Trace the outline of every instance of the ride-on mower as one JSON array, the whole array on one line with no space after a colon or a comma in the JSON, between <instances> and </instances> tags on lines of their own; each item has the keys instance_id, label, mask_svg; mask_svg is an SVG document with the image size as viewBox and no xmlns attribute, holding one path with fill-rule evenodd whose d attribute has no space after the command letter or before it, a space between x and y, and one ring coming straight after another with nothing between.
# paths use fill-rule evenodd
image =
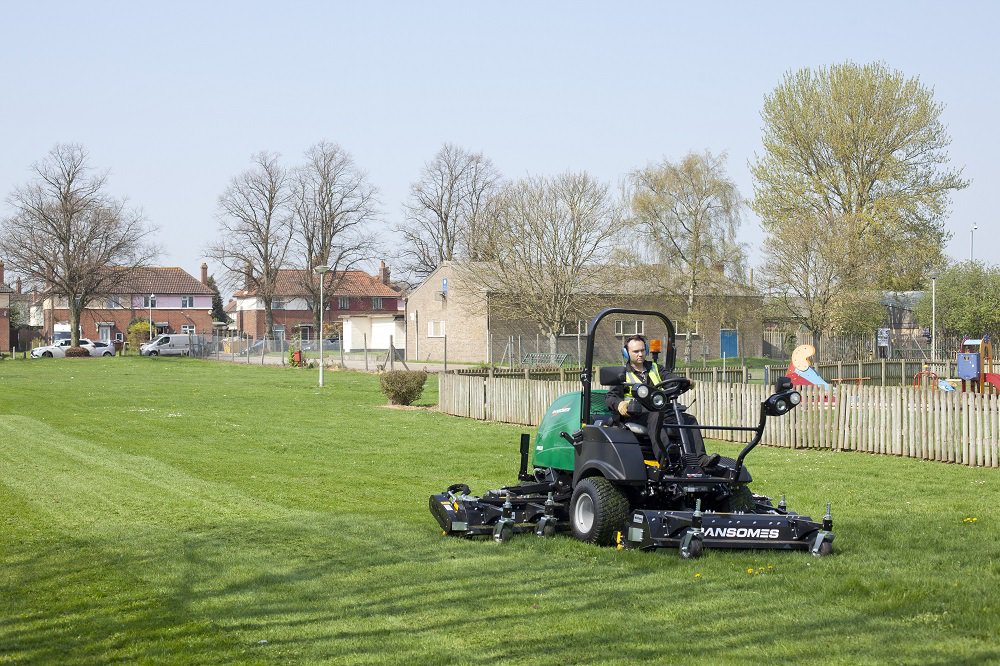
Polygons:
<instances>
[{"instance_id":1,"label":"ride-on mower","mask_svg":"<svg viewBox=\"0 0 1000 666\"><path fill-rule=\"evenodd\" d=\"M829 503L821 524L786 508L783 496L778 504L749 490L750 476L743 461L761 440L767 418L784 415L799 403L800 395L786 378L779 378L773 394L762 402L757 426L718 426L698 424L677 399L692 386L689 379L671 374L654 388L640 383L630 388L634 401L651 414L645 426L622 420L602 403L608 390L591 390L595 332L600 321L613 313L660 318L667 330L667 351L662 365L669 374L675 367L674 324L660 312L609 307L597 314L588 327L585 365L581 372L582 391L562 395L549 407L538 429L532 460L533 471L528 472L529 434L521 435L519 483L473 496L466 484L456 484L430 498L430 509L446 534L457 536L489 536L502 543L518 533L533 532L541 537L571 530L576 538L591 543L646 550L675 548L684 559L700 557L704 548L800 549L821 557L832 552L833 537ZM705 453L701 430L748 431L754 436L735 459ZM623 366L600 368L599 382L604 386L622 386L626 380Z\"/></svg>"}]
</instances>

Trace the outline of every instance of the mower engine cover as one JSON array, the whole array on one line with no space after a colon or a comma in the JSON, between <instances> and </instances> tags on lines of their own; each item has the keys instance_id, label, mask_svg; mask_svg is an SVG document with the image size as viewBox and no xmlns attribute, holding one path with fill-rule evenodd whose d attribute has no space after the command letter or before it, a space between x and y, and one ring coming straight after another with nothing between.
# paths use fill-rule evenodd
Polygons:
<instances>
[{"instance_id":1,"label":"mower engine cover","mask_svg":"<svg viewBox=\"0 0 1000 666\"><path fill-rule=\"evenodd\" d=\"M581 391L561 395L549 406L538 428L532 459L534 467L549 468L572 472L574 468L574 448L561 433L573 433L580 430L582 424L581 415ZM591 423L604 417L610 419L611 415L604 402L607 390L593 390L593 412L587 423Z\"/></svg>"}]
</instances>

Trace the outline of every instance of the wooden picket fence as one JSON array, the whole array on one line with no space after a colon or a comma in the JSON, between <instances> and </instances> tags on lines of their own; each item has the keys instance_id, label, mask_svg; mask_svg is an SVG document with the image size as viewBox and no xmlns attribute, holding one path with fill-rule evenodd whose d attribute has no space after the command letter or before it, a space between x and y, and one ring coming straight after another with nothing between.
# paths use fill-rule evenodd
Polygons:
<instances>
[{"instance_id":1,"label":"wooden picket fence","mask_svg":"<svg viewBox=\"0 0 1000 666\"><path fill-rule=\"evenodd\" d=\"M845 451L849 450L986 467L1000 467L1000 398L994 394L946 392L931 388L843 386L829 392L814 386L801 389L803 403L786 416L768 419L763 444L797 449L812 448ZM534 426L538 424L548 406L561 394L580 390L580 382L492 378L443 374L439 378L439 411L457 416ZM691 412L704 425L756 425L761 402L770 394L771 388L762 385L700 383L682 398ZM751 433L716 431L705 431L708 437L739 442L749 441Z\"/></svg>"}]
</instances>

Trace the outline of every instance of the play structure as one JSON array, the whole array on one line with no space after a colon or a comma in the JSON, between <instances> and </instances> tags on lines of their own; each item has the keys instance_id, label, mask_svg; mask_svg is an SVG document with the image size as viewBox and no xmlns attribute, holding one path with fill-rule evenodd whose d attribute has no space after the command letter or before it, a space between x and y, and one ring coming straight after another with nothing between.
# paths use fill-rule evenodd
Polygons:
<instances>
[{"instance_id":1,"label":"play structure","mask_svg":"<svg viewBox=\"0 0 1000 666\"><path fill-rule=\"evenodd\" d=\"M804 344L795 348L786 374L794 386L820 386L829 387L830 385L817 371L812 365L810 360L816 353L815 346L808 344Z\"/></svg>"},{"instance_id":2,"label":"play structure","mask_svg":"<svg viewBox=\"0 0 1000 666\"><path fill-rule=\"evenodd\" d=\"M640 383L629 387L629 414L650 413L646 426L620 417L605 406L606 390L592 390L594 343L598 324L609 315L627 314L661 319L667 330L663 367L668 374L674 369L675 334L672 322L660 312L614 308L599 312L590 323L587 333L586 361L580 376L583 390L559 396L548 409L539 426L533 448L528 433L521 436L519 483L473 497L468 486L460 482L429 498L429 509L446 535L469 537L490 536L501 543L522 532L547 538L565 530L584 542L642 550L675 549L684 559L700 557L704 548L805 550L817 556L831 554L833 537L829 503L821 523L787 509L784 498L775 506L769 497L753 494L749 487L752 478L743 461L761 440L767 418L785 415L802 400L789 378L779 377L773 394L761 403L758 423L754 426L701 426L677 399L691 388L691 381L673 374L655 386ZM706 454L702 430L744 431L754 435L736 459ZM600 368L599 379L602 386L627 386L625 366ZM660 355L649 345L655 363ZM529 449L533 455L529 472Z\"/></svg>"},{"instance_id":3,"label":"play structure","mask_svg":"<svg viewBox=\"0 0 1000 666\"><path fill-rule=\"evenodd\" d=\"M1000 390L1000 373L994 372L992 343L989 335L985 335L980 339L964 339L956 358L957 376L962 382L962 391L967 391L966 382L969 383L968 390L982 393L986 391L987 386L991 386L994 390Z\"/></svg>"}]
</instances>

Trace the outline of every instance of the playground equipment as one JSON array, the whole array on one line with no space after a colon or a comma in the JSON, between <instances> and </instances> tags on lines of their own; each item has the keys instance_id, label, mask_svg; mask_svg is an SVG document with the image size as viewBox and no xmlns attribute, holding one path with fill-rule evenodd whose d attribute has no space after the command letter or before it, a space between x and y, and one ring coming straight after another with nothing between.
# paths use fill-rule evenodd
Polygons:
<instances>
[{"instance_id":1,"label":"playground equipment","mask_svg":"<svg viewBox=\"0 0 1000 666\"><path fill-rule=\"evenodd\" d=\"M809 344L804 344L795 348L785 376L791 379L793 386L830 386L811 364L810 360L816 353L815 347Z\"/></svg>"},{"instance_id":2,"label":"playground equipment","mask_svg":"<svg viewBox=\"0 0 1000 666\"><path fill-rule=\"evenodd\" d=\"M985 335L980 339L964 339L956 358L957 375L962 381L962 392L967 390L966 382L970 382L968 388L975 392L985 392L987 385L992 386L996 390L1000 391L1000 373L994 372L992 343L989 335Z\"/></svg>"}]
</instances>

